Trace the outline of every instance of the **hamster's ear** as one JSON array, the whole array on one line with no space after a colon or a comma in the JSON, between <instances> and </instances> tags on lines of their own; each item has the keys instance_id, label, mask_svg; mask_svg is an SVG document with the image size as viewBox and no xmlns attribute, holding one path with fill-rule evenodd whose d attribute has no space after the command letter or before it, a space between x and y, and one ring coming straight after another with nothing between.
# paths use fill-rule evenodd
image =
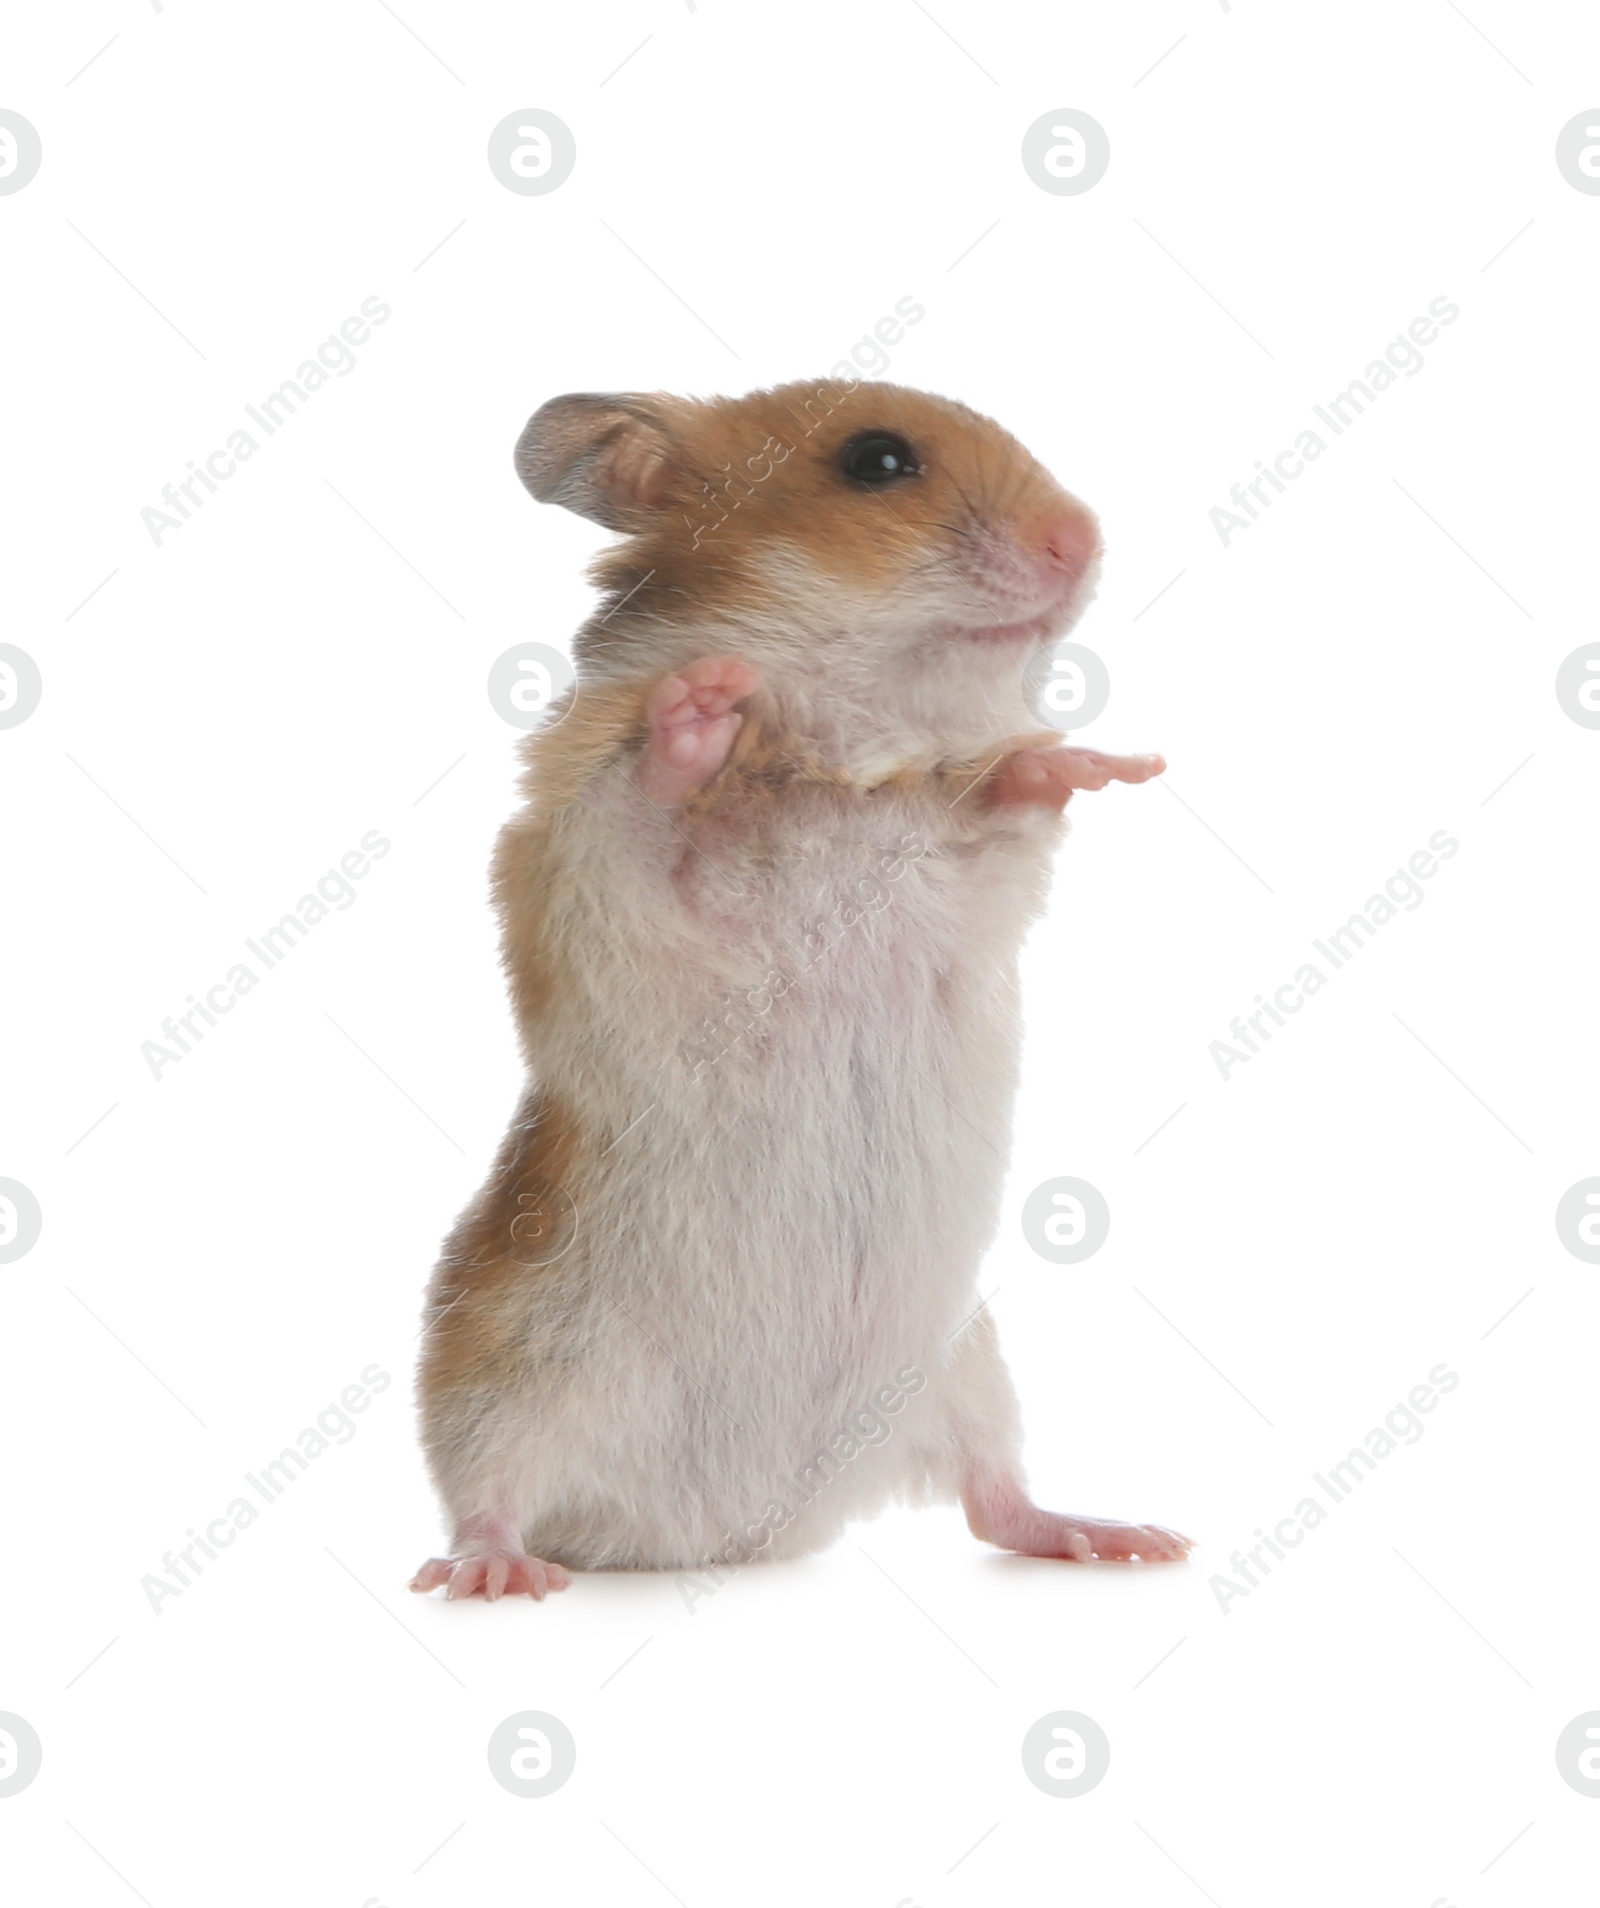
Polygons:
<instances>
[{"instance_id":1,"label":"hamster's ear","mask_svg":"<svg viewBox=\"0 0 1600 1908\"><path fill-rule=\"evenodd\" d=\"M656 401L632 393L573 393L549 400L531 417L517 442L514 461L520 479L538 501L559 504L614 530L633 531L644 527L666 495L673 472L672 449L662 408Z\"/></svg>"}]
</instances>

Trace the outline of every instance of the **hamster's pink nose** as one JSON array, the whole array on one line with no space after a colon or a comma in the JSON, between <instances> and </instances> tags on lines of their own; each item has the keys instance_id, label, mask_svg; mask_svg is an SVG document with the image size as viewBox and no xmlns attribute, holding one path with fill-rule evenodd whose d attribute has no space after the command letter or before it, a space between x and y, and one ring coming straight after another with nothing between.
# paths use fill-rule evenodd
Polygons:
<instances>
[{"instance_id":1,"label":"hamster's pink nose","mask_svg":"<svg viewBox=\"0 0 1600 1908\"><path fill-rule=\"evenodd\" d=\"M1097 527L1087 511L1079 507L1053 510L1025 530L1020 539L1024 548L1045 576L1053 580L1075 581L1084 574L1099 551L1100 543Z\"/></svg>"}]
</instances>

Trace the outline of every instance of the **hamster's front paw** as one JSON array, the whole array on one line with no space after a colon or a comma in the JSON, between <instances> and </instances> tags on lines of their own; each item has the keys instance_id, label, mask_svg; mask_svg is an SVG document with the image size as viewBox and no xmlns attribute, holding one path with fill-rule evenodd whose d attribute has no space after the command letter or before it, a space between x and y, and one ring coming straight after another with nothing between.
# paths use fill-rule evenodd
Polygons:
<instances>
[{"instance_id":1,"label":"hamster's front paw","mask_svg":"<svg viewBox=\"0 0 1600 1908\"><path fill-rule=\"evenodd\" d=\"M1062 808L1075 790L1100 790L1110 782L1141 783L1165 771L1165 760L1160 754L1112 755L1084 748L1062 747L1043 751L1026 749L1007 757L989 778L985 792L992 806Z\"/></svg>"},{"instance_id":2,"label":"hamster's front paw","mask_svg":"<svg viewBox=\"0 0 1600 1908\"><path fill-rule=\"evenodd\" d=\"M570 1574L562 1567L516 1551L498 1549L448 1558L431 1558L421 1568L408 1586L414 1591L426 1593L442 1585L449 1601L480 1594L490 1602L504 1595L526 1594L541 1601L548 1592L562 1590L570 1585Z\"/></svg>"},{"instance_id":3,"label":"hamster's front paw","mask_svg":"<svg viewBox=\"0 0 1600 1908\"><path fill-rule=\"evenodd\" d=\"M723 768L743 718L733 706L751 695L760 683L755 670L736 656L701 658L654 686L645 709L649 733L636 771L636 784L651 801L662 807L678 807Z\"/></svg>"}]
</instances>

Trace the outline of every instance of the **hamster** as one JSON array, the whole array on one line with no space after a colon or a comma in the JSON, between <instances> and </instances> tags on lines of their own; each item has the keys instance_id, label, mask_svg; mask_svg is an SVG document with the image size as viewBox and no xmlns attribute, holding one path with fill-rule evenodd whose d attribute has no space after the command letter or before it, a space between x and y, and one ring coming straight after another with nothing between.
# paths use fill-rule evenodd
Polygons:
<instances>
[{"instance_id":1,"label":"hamster","mask_svg":"<svg viewBox=\"0 0 1600 1908\"><path fill-rule=\"evenodd\" d=\"M578 1570L698 1568L804 1554L887 1502L960 1501L977 1538L1015 1552L1067 1560L1182 1558L1190 1541L1172 1531L1038 1509L1022 1482L1017 1401L975 1280L997 1224L1019 1062L1018 947L1043 903L1070 793L1158 775L1162 759L1069 748L1026 707L1023 668L1072 625L1093 592L1101 547L1097 522L1000 426L960 404L889 384L823 382L705 401L636 393L555 397L523 429L514 463L529 492L621 534L591 570L603 601L575 639L576 683L525 745L524 806L500 835L491 877L529 1082L486 1184L449 1235L429 1290L419 1380L422 1441L453 1532L449 1555L424 1562L411 1587L457 1598L561 1590Z\"/></svg>"}]
</instances>

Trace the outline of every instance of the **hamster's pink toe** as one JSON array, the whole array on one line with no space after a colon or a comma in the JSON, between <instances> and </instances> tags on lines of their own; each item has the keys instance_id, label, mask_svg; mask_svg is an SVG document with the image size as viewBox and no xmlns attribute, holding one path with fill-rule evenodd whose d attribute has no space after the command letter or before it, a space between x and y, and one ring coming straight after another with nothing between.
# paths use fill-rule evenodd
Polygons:
<instances>
[{"instance_id":1,"label":"hamster's pink toe","mask_svg":"<svg viewBox=\"0 0 1600 1908\"><path fill-rule=\"evenodd\" d=\"M980 1539L1020 1554L1079 1562L1178 1561L1187 1556L1192 1545L1187 1537L1159 1526L1124 1524L1108 1520L1050 1512L1030 1503L1018 1481L979 1475L962 1490L970 1526Z\"/></svg>"},{"instance_id":2,"label":"hamster's pink toe","mask_svg":"<svg viewBox=\"0 0 1600 1908\"><path fill-rule=\"evenodd\" d=\"M733 707L760 686L755 671L739 657L701 657L655 685L645 706L648 735L636 772L637 785L651 801L662 807L677 807L713 777L726 762L743 718Z\"/></svg>"},{"instance_id":3,"label":"hamster's pink toe","mask_svg":"<svg viewBox=\"0 0 1600 1908\"><path fill-rule=\"evenodd\" d=\"M571 1574L562 1567L519 1552L496 1550L454 1557L429 1559L416 1574L409 1587L423 1593L444 1586L446 1601L464 1600L479 1594L490 1603L508 1595L526 1595L540 1601L550 1592L568 1588Z\"/></svg>"}]
</instances>

